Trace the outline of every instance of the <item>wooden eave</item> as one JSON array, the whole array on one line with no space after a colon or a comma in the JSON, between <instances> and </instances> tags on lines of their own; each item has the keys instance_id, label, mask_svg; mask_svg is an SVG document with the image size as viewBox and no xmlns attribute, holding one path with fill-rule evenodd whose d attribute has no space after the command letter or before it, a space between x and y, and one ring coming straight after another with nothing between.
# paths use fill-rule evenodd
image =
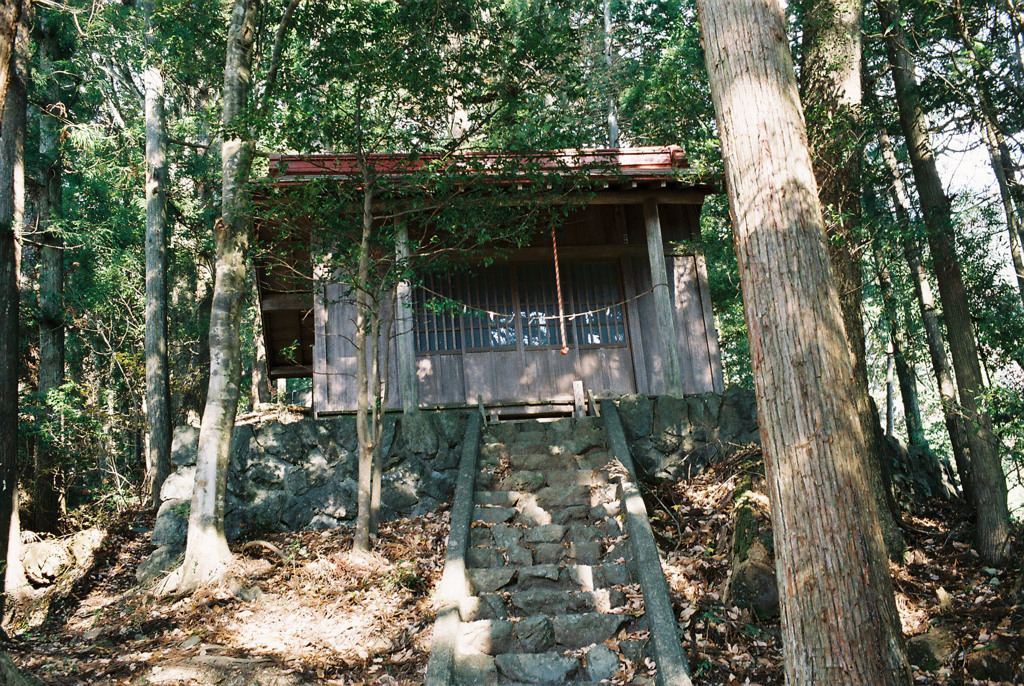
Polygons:
<instances>
[{"instance_id":1,"label":"wooden eave","mask_svg":"<svg viewBox=\"0 0 1024 686\"><path fill-rule=\"evenodd\" d=\"M721 192L719 179L694 175L679 146L623 149L570 150L520 155L514 158L491 153L463 153L442 161L438 156L368 155L366 160L376 174L395 180L424 171L430 164L446 165L454 173L486 177L489 169L521 158L532 174L572 175L585 168L586 182L581 185L579 193L591 193L586 205L636 205L651 201L661 204L701 204L707 195ZM265 260L256 260L257 292L264 331L269 376L273 379L312 376L314 327L313 316L313 293L308 238L295 231L284 240L295 244L274 251L282 259L277 265ZM325 155L270 155L270 184L276 187L297 186L309 181L335 178L340 180L361 178L356 155L329 154ZM571 201L571 196L551 196L525 173L522 178L504 176L494 190L513 184L538 191L535 198L518 198L510 204L529 202L563 203ZM261 226L257 232L257 240L272 240Z\"/></svg>"}]
</instances>

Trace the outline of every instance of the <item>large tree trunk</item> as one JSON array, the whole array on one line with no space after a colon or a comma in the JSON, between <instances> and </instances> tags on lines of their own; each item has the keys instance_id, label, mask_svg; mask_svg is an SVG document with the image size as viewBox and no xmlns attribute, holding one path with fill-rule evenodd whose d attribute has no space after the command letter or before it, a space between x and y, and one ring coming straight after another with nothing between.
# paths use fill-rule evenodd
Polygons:
<instances>
[{"instance_id":1,"label":"large tree trunk","mask_svg":"<svg viewBox=\"0 0 1024 686\"><path fill-rule=\"evenodd\" d=\"M829 262L824 227L781 5L775 0L697 0L705 38L706 62L719 129L751 348L753 370L775 530L777 575L781 605L786 678L789 684L907 685L911 681L876 507L866 477L863 432L853 399L855 384L834 275Z\"/></svg>"},{"instance_id":2,"label":"large tree trunk","mask_svg":"<svg viewBox=\"0 0 1024 686\"><path fill-rule=\"evenodd\" d=\"M242 307L246 294L246 257L250 236L250 223L244 205L244 189L251 168L253 144L244 133L240 120L245 111L251 88L251 67L259 0L234 0L229 29L223 92L222 193L222 211L216 225L216 273L210 325L210 381L199 437L195 483L191 504L186 551L180 579L171 578L168 588L176 583L178 592L187 591L221 576L231 556L224 533L224 515L228 467L241 381L240 334Z\"/></svg>"},{"instance_id":3,"label":"large tree trunk","mask_svg":"<svg viewBox=\"0 0 1024 686\"><path fill-rule=\"evenodd\" d=\"M64 384L65 333L63 291L64 287L64 256L63 241L55 226L59 222L62 211L62 164L59 142L62 127L57 118L60 108L60 89L53 71L57 56L59 38L56 27L46 21L42 23L41 56L41 72L48 81L46 104L40 116L40 153L42 173L40 181L39 226L42 235L39 268L39 391L45 407L50 409L48 396ZM52 441L44 438L37 443L35 466L35 481L33 527L38 532L57 533L60 507L60 491L57 448ZM54 432L59 434L61 421L50 412L49 421Z\"/></svg>"},{"instance_id":4,"label":"large tree trunk","mask_svg":"<svg viewBox=\"0 0 1024 686\"><path fill-rule=\"evenodd\" d=\"M891 0L876 0L882 24L887 27L885 41L895 87L901 122L928 232L928 239L938 284L970 453L973 499L977 512L975 544L982 559L991 564L1001 564L1005 559L1009 528L1006 480L1002 469L998 443L983 399L985 388L970 315L970 308L957 255L950 205L939 176L930 140L928 125L920 102L913 61L901 26L893 20L900 18L899 5Z\"/></svg>"},{"instance_id":5,"label":"large tree trunk","mask_svg":"<svg viewBox=\"0 0 1024 686\"><path fill-rule=\"evenodd\" d=\"M899 522L900 513L891 490L891 465L884 449L883 434L877 411L869 396L862 300L863 278L861 252L863 241L861 226L861 167L863 143L861 68L861 30L863 11L862 0L804 0L804 60L801 89L820 200L828 238L828 251L839 292L844 328L852 357L854 380L854 399L864 432L870 489L878 507L879 519L888 554L894 559L900 559L905 546Z\"/></svg>"},{"instance_id":6,"label":"large tree trunk","mask_svg":"<svg viewBox=\"0 0 1024 686\"><path fill-rule=\"evenodd\" d=\"M11 72L14 61L16 34L23 8L28 3L23 0L3 0L0 4L0 103L6 103L7 91L11 78ZM4 120L0 118L0 128Z\"/></svg>"},{"instance_id":7,"label":"large tree trunk","mask_svg":"<svg viewBox=\"0 0 1024 686\"><path fill-rule=\"evenodd\" d=\"M971 503L974 491L970 486L970 461L966 447L965 429L956 401L956 393L947 357L939 318L938 309L923 261L919 244L913 234L910 218L910 201L901 177L896 155L889 137L883 127L878 130L878 138L884 162L891 181L891 196L903 242L903 253L909 268L924 329L927 347L940 398L945 422L950 439L951 448L965 498Z\"/></svg>"},{"instance_id":8,"label":"large tree trunk","mask_svg":"<svg viewBox=\"0 0 1024 686\"><path fill-rule=\"evenodd\" d=\"M0 102L5 104L0 110L0 253L0 559L9 560L9 551L19 552L17 517L18 452L19 296L17 245L19 238L21 215L18 210L17 175L23 173L27 93L25 56L28 40L27 24L21 16L20 2L6 2L0 15ZM0 580L0 617L3 617L6 598L19 581L12 565L8 564L6 572ZM12 22L11 29L17 29L16 35L8 30L8 22ZM20 571L20 556L14 566Z\"/></svg>"},{"instance_id":9,"label":"large tree trunk","mask_svg":"<svg viewBox=\"0 0 1024 686\"><path fill-rule=\"evenodd\" d=\"M168 175L167 152L167 125L164 108L164 89L163 78L156 58L152 22L154 0L143 2L146 25L146 42L151 62L144 75L145 88L146 170L146 228L145 251L146 257L145 334L146 400L148 431L146 463L150 507L158 507L160 490L171 469L171 429L167 330L167 220L166 199Z\"/></svg>"}]
</instances>

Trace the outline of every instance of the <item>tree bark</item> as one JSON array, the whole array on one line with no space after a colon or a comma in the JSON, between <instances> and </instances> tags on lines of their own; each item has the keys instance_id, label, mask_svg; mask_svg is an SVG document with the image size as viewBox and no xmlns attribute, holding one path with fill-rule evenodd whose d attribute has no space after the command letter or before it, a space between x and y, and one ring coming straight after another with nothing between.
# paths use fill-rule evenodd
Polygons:
<instances>
[{"instance_id":1,"label":"tree bark","mask_svg":"<svg viewBox=\"0 0 1024 686\"><path fill-rule=\"evenodd\" d=\"M719 129L744 301L776 541L776 567L781 603L786 679L788 684L908 685L910 678L878 516L866 476L864 434L854 402L855 384L834 275L828 257L825 232L781 5L775 0L697 0L705 41L705 57Z\"/></svg>"},{"instance_id":2,"label":"tree bark","mask_svg":"<svg viewBox=\"0 0 1024 686\"><path fill-rule=\"evenodd\" d=\"M909 267L925 335L926 343L941 402L945 422L950 439L951 448L964 495L968 502L973 502L973 489L970 485L971 470L962 417L957 407L956 394L942 334L937 305L923 261L919 244L913 232L910 219L910 201L903 183L894 149L886 131L881 127L878 132L878 138L884 162L890 177L892 201L903 240L903 253Z\"/></svg>"},{"instance_id":3,"label":"tree bark","mask_svg":"<svg viewBox=\"0 0 1024 686\"><path fill-rule=\"evenodd\" d=\"M146 256L145 335L146 397L148 432L146 463L148 482L149 505L154 508L159 505L161 488L171 469L171 428L167 331L167 217L166 200L168 176L167 151L167 125L164 107L164 82L156 56L152 22L154 7L153 0L143 2L146 27L146 43L151 62L145 72L146 186L146 228L145 251Z\"/></svg>"},{"instance_id":4,"label":"tree bark","mask_svg":"<svg viewBox=\"0 0 1024 686\"><path fill-rule=\"evenodd\" d=\"M10 559L10 552L20 553L19 529L17 519L18 450L19 300L19 268L17 253L20 229L19 203L16 176L23 173L27 93L25 54L28 41L27 24L24 20L19 2L7 2L2 10L0 34L0 79L3 83L0 117L0 259L0 553L5 561ZM19 583L16 572L20 567L20 555L13 566L9 563L0 587L0 617L3 617L6 598ZM13 20L12 32L8 32L7 22Z\"/></svg>"},{"instance_id":5,"label":"tree bark","mask_svg":"<svg viewBox=\"0 0 1024 686\"><path fill-rule=\"evenodd\" d=\"M1002 468L998 442L984 400L985 388L970 315L970 308L958 258L955 252L955 239L950 206L937 170L927 122L920 101L913 62L902 28L896 20L900 16L899 5L891 0L876 0L882 25L886 28L885 41L895 87L897 104L928 234L928 240L937 280L970 453L973 499L977 512L975 545L983 560L996 566L1005 562L1009 528L1006 481Z\"/></svg>"},{"instance_id":6,"label":"tree bark","mask_svg":"<svg viewBox=\"0 0 1024 686\"><path fill-rule=\"evenodd\" d=\"M870 400L862 303L863 274L860 250L863 240L861 229L861 168L863 144L861 66L861 30L863 15L862 0L804 0L804 60L801 89L820 201L827 231L829 256L838 286L845 333L851 351L855 386L853 396L865 435L869 486L877 505L883 535L890 558L900 559L905 546L899 522L900 511L892 495L890 461L884 449L883 432L876 408Z\"/></svg>"},{"instance_id":7,"label":"tree bark","mask_svg":"<svg viewBox=\"0 0 1024 686\"><path fill-rule=\"evenodd\" d=\"M246 255L250 238L250 223L244 207L244 189L251 169L253 145L240 120L245 111L251 90L252 50L255 38L259 0L234 0L229 27L223 91L222 210L215 227L216 249L216 273L210 323L210 382L199 436L195 485L192 496L185 558L180 577L171 579L168 585L183 593L220 577L231 557L224 531L224 513L228 467L241 381L240 338L241 315L246 293Z\"/></svg>"},{"instance_id":8,"label":"tree bark","mask_svg":"<svg viewBox=\"0 0 1024 686\"><path fill-rule=\"evenodd\" d=\"M16 35L24 5L28 3L23 0L3 0L0 6L0 103L7 103L7 91L11 78L11 72L13 67L15 51ZM3 122L2 115L0 115L0 128Z\"/></svg>"},{"instance_id":9,"label":"tree bark","mask_svg":"<svg viewBox=\"0 0 1024 686\"><path fill-rule=\"evenodd\" d=\"M251 393L254 409L257 405L271 403L270 381L268 375L266 352L262 320L258 311L254 319L254 358L251 379Z\"/></svg>"},{"instance_id":10,"label":"tree bark","mask_svg":"<svg viewBox=\"0 0 1024 686\"><path fill-rule=\"evenodd\" d=\"M45 106L40 117L40 153L42 173L40 181L39 229L42 234L39 269L39 392L49 417L49 423L55 433L60 433L60 419L51 411L48 396L64 384L65 345L63 240L57 229L62 213L62 164L59 142L62 127L57 118L60 109L61 93L53 72L53 64L59 57L57 28L45 20L42 24L41 55L41 70L45 79L49 79ZM37 442L35 466L33 529L40 532L57 533L60 505L60 490L57 448L52 441L45 438Z\"/></svg>"},{"instance_id":11,"label":"tree bark","mask_svg":"<svg viewBox=\"0 0 1024 686\"><path fill-rule=\"evenodd\" d=\"M882 298L885 318L888 325L892 359L895 370L903 405L909 445L923 447L928 447L921 417L915 370L912 363L908 362L903 350L898 322L896 300L894 296L891 277L883 256L879 254L877 258L879 288Z\"/></svg>"},{"instance_id":12,"label":"tree bark","mask_svg":"<svg viewBox=\"0 0 1024 686\"><path fill-rule=\"evenodd\" d=\"M367 355L367 345L371 305L368 287L370 264L370 242L373 226L372 206L373 202L372 179L364 160L360 159L364 180L362 224L355 289L357 312L355 340L355 351L357 362L356 385L356 423L359 448L357 514L353 550L367 553L370 549L370 538L372 523L373 466L375 449L373 428L370 415L369 375Z\"/></svg>"}]
</instances>

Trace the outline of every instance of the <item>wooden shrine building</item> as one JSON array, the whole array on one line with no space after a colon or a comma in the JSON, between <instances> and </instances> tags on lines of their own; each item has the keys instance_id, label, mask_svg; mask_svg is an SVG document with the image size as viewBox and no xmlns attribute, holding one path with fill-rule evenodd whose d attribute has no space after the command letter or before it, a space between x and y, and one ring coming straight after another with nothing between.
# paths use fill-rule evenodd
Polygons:
<instances>
[{"instance_id":1,"label":"wooden shrine building","mask_svg":"<svg viewBox=\"0 0 1024 686\"><path fill-rule=\"evenodd\" d=\"M550 413L572 409L575 381L594 393L688 394L723 390L722 367L708 287L705 260L699 249L699 219L705 196L715 188L691 177L681 150L674 146L544 153L564 165L583 167L598 162L597 171L585 171L593 190L585 204L570 210L557 238L567 354L563 354L551 233L540 233L530 245L504 254L489 265L465 273L425 274L417 286L404 288L388 302L392 312L407 312L388 340L388 405L397 408L477 405L478 398L497 412ZM312 278L310 247L296 236L287 261L257 259L257 282L270 378L312 377L314 409L319 415L355 410L355 306L344 284ZM281 184L301 184L315 178L355 176L358 169L354 155L272 156L272 181ZM465 308L440 310L427 304L436 295ZM264 244L286 240L259 227L256 238ZM408 162L410 157L382 155L374 159ZM287 276L295 273L307 274L303 282Z\"/></svg>"}]
</instances>

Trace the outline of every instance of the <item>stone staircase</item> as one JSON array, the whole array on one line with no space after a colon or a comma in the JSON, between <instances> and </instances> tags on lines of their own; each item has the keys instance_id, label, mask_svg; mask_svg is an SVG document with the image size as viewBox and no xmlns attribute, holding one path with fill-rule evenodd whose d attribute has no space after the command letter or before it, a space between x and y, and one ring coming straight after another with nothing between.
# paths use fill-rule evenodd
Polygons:
<instances>
[{"instance_id":1,"label":"stone staircase","mask_svg":"<svg viewBox=\"0 0 1024 686\"><path fill-rule=\"evenodd\" d=\"M620 496L609 472L611 460L601 419L589 417L548 422L530 421L490 425L483 430L473 496L474 501L465 559L468 594L458 599L458 620L450 683L462 685L489 684L595 684L611 678L625 666L634 684L655 683L645 666L648 638L642 591L630 572L632 551L620 520Z\"/></svg>"}]
</instances>

